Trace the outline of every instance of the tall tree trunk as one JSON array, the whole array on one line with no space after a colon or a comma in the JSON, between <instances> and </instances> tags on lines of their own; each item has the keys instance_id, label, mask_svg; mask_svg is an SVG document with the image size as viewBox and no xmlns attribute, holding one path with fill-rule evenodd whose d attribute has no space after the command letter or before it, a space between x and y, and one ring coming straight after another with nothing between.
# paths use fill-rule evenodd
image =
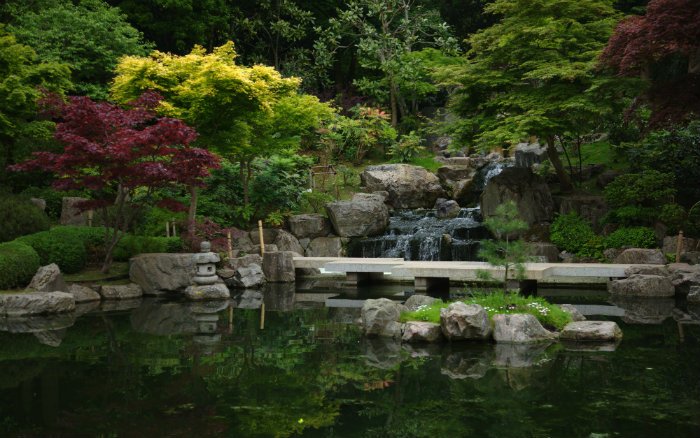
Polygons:
<instances>
[{"instance_id":1,"label":"tall tree trunk","mask_svg":"<svg viewBox=\"0 0 700 438\"><path fill-rule=\"evenodd\" d=\"M555 139L554 135L547 137L547 149L548 157L554 168L557 174L560 183L560 187L561 191L566 192L570 192L572 189L572 185L571 180L568 174L565 170L563 165L560 159L559 154L556 148Z\"/></svg>"},{"instance_id":2,"label":"tall tree trunk","mask_svg":"<svg viewBox=\"0 0 700 438\"><path fill-rule=\"evenodd\" d=\"M188 211L187 224L188 241L192 242L195 234L195 220L197 209L198 195L198 191L196 186L192 185L190 187L189 185L190 203Z\"/></svg>"}]
</instances>

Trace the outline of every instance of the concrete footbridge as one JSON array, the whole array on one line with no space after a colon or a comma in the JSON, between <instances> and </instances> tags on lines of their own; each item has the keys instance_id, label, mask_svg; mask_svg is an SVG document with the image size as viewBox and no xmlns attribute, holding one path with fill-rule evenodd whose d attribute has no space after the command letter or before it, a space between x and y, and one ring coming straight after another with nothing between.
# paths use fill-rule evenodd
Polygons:
<instances>
[{"instance_id":1,"label":"concrete footbridge","mask_svg":"<svg viewBox=\"0 0 700 438\"><path fill-rule=\"evenodd\" d=\"M480 280L480 271L490 274L494 279L503 280L505 268L493 266L485 262L445 261L406 261L400 258L294 257L295 269L314 268L330 273L345 274L348 284L355 285L388 279L403 280L413 280L416 292L424 292L439 287L443 287L451 282L464 282ZM536 288L538 283L603 284L612 279L627 277L626 271L631 267L647 265L619 264L572 263L526 263L524 275L526 288ZM515 272L509 271L509 277L515 280Z\"/></svg>"}]
</instances>

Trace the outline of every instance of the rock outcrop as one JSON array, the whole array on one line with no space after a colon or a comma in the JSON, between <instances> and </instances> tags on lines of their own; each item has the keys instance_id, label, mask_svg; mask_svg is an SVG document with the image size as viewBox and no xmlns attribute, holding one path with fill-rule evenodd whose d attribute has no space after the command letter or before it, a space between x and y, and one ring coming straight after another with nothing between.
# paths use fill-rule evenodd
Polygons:
<instances>
[{"instance_id":1,"label":"rock outcrop","mask_svg":"<svg viewBox=\"0 0 700 438\"><path fill-rule=\"evenodd\" d=\"M391 300L384 298L378 299L369 299L365 301L361 310L361 322L363 333L369 337L387 337L396 339L400 339L402 334L402 328L399 322L400 314L400 305Z\"/></svg>"},{"instance_id":2,"label":"rock outcrop","mask_svg":"<svg viewBox=\"0 0 700 438\"><path fill-rule=\"evenodd\" d=\"M307 238L312 239L318 237L325 237L331 232L330 224L327 218L319 214L303 214L292 216L288 219L288 222L291 233L299 239Z\"/></svg>"},{"instance_id":3,"label":"rock outcrop","mask_svg":"<svg viewBox=\"0 0 700 438\"><path fill-rule=\"evenodd\" d=\"M421 208L432 208L438 198L446 196L437 176L421 167L405 164L383 164L385 165L369 166L360 175L362 183L366 188L368 192L379 191L386 191L389 195L387 201L393 207L398 209Z\"/></svg>"},{"instance_id":4,"label":"rock outcrop","mask_svg":"<svg viewBox=\"0 0 700 438\"><path fill-rule=\"evenodd\" d=\"M503 169L501 173L493 177L486 186L481 196L481 213L485 219L493 216L497 207L502 204L512 200L516 205L521 218L530 225L552 220L554 211L554 205L550 191L544 180L528 169L512 167Z\"/></svg>"},{"instance_id":5,"label":"rock outcrop","mask_svg":"<svg viewBox=\"0 0 700 438\"><path fill-rule=\"evenodd\" d=\"M675 290L671 281L668 277L657 275L649 275L636 274L624 279L614 280L609 283L608 288L609 292L614 295L644 297L656 298L665 297L671 297L675 295Z\"/></svg>"},{"instance_id":6,"label":"rock outcrop","mask_svg":"<svg viewBox=\"0 0 700 438\"><path fill-rule=\"evenodd\" d=\"M151 253L138 255L130 259L130 264L129 275L132 282L137 284L142 287L144 295L157 295L165 292L178 291L183 289L192 284L195 273L195 266L193 258L193 254Z\"/></svg>"},{"instance_id":7,"label":"rock outcrop","mask_svg":"<svg viewBox=\"0 0 700 438\"><path fill-rule=\"evenodd\" d=\"M326 205L327 212L337 235L343 237L357 237L374 236L382 234L389 224L389 212L382 195L358 193L353 196L352 200L348 201L340 201L332 202Z\"/></svg>"},{"instance_id":8,"label":"rock outcrop","mask_svg":"<svg viewBox=\"0 0 700 438\"><path fill-rule=\"evenodd\" d=\"M402 338L404 342L414 343L425 342L436 342L442 338L441 326L438 324L420 321L409 321L404 326Z\"/></svg>"},{"instance_id":9,"label":"rock outcrop","mask_svg":"<svg viewBox=\"0 0 700 438\"><path fill-rule=\"evenodd\" d=\"M612 321L579 321L577 322L572 322L565 326L560 335L560 340L581 341L596 341L603 342L616 341L622 338L622 332L617 324Z\"/></svg>"},{"instance_id":10,"label":"rock outcrop","mask_svg":"<svg viewBox=\"0 0 700 438\"><path fill-rule=\"evenodd\" d=\"M39 268L26 289L30 291L43 292L50 292L59 291L66 292L68 291L68 287L64 280L57 264L53 263Z\"/></svg>"},{"instance_id":11,"label":"rock outcrop","mask_svg":"<svg viewBox=\"0 0 700 438\"><path fill-rule=\"evenodd\" d=\"M467 304L458 301L450 304L447 308L441 309L440 314L441 327L443 335L449 340L479 340L488 339L491 334L491 327L487 313L482 306L474 304Z\"/></svg>"},{"instance_id":12,"label":"rock outcrop","mask_svg":"<svg viewBox=\"0 0 700 438\"><path fill-rule=\"evenodd\" d=\"M103 299L108 300L128 300L142 297L143 293L142 287L134 283L123 285L105 285L101 287L99 292Z\"/></svg>"},{"instance_id":13,"label":"rock outcrop","mask_svg":"<svg viewBox=\"0 0 700 438\"><path fill-rule=\"evenodd\" d=\"M557 335L545 329L533 315L529 314L497 314L493 316L494 328L493 337L496 342L513 343L524 343L541 342L556 339Z\"/></svg>"},{"instance_id":14,"label":"rock outcrop","mask_svg":"<svg viewBox=\"0 0 700 438\"><path fill-rule=\"evenodd\" d=\"M70 312L75 310L75 301L72 294L65 292L27 292L29 293L7 294L0 294L0 316L21 316L56 313Z\"/></svg>"},{"instance_id":15,"label":"rock outcrop","mask_svg":"<svg viewBox=\"0 0 700 438\"><path fill-rule=\"evenodd\" d=\"M662 265L666 263L666 259L663 253L658 249L630 248L625 250L614 259L614 263L621 264L655 264Z\"/></svg>"}]
</instances>

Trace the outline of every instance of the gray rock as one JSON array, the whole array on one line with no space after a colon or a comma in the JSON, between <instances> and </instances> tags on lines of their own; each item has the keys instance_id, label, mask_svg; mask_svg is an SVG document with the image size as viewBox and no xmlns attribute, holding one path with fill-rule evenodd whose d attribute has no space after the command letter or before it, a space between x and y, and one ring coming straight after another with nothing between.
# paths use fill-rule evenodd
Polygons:
<instances>
[{"instance_id":1,"label":"gray rock","mask_svg":"<svg viewBox=\"0 0 700 438\"><path fill-rule=\"evenodd\" d=\"M30 291L43 292L50 292L57 291L66 292L68 291L68 287L64 280L57 264L53 263L39 268L26 289Z\"/></svg>"},{"instance_id":2,"label":"gray rock","mask_svg":"<svg viewBox=\"0 0 700 438\"><path fill-rule=\"evenodd\" d=\"M80 316L97 311L100 307L102 301L89 301L87 302L76 303L76 307L73 313L76 317Z\"/></svg>"},{"instance_id":3,"label":"gray rock","mask_svg":"<svg viewBox=\"0 0 700 438\"><path fill-rule=\"evenodd\" d=\"M611 262L617 258L624 250L625 249L615 248L608 248L603 251L603 252L605 259Z\"/></svg>"},{"instance_id":4,"label":"gray rock","mask_svg":"<svg viewBox=\"0 0 700 438\"><path fill-rule=\"evenodd\" d=\"M88 200L87 198L75 197L62 197L62 207L60 219L60 225L72 225L83 226L87 225L87 212L79 208L78 205L83 202Z\"/></svg>"},{"instance_id":5,"label":"gray rock","mask_svg":"<svg viewBox=\"0 0 700 438\"><path fill-rule=\"evenodd\" d=\"M340 257L344 256L343 240L339 237L319 237L310 241L305 253L307 257Z\"/></svg>"},{"instance_id":6,"label":"gray rock","mask_svg":"<svg viewBox=\"0 0 700 438\"><path fill-rule=\"evenodd\" d=\"M45 211L46 209L47 203L46 205L46 200L39 198L35 198L33 197L29 199L31 203L40 209L40 210Z\"/></svg>"},{"instance_id":7,"label":"gray rock","mask_svg":"<svg viewBox=\"0 0 700 438\"><path fill-rule=\"evenodd\" d=\"M558 256L562 263L573 263L577 260L575 254L570 253L566 251L562 251Z\"/></svg>"},{"instance_id":8,"label":"gray rock","mask_svg":"<svg viewBox=\"0 0 700 438\"><path fill-rule=\"evenodd\" d=\"M558 207L559 214L565 215L571 212L574 212L598 229L603 217L608 213L609 209L605 201L604 197L600 196L586 195L580 195L570 195L555 197L553 198Z\"/></svg>"},{"instance_id":9,"label":"gray rock","mask_svg":"<svg viewBox=\"0 0 700 438\"><path fill-rule=\"evenodd\" d=\"M688 303L695 304L700 303L700 286L696 285L689 287L689 292L687 296L687 299Z\"/></svg>"},{"instance_id":10,"label":"gray rock","mask_svg":"<svg viewBox=\"0 0 700 438\"><path fill-rule=\"evenodd\" d=\"M477 173L476 169L469 165L450 165L441 167L437 171L437 175L447 194L452 199L464 203L468 203L472 201L474 183Z\"/></svg>"},{"instance_id":11,"label":"gray rock","mask_svg":"<svg viewBox=\"0 0 700 438\"><path fill-rule=\"evenodd\" d=\"M625 275L629 276L637 274L646 275L652 275L663 276L667 277L671 275L668 269L665 265L638 265L636 266L631 266L625 270Z\"/></svg>"},{"instance_id":12,"label":"gray rock","mask_svg":"<svg viewBox=\"0 0 700 438\"><path fill-rule=\"evenodd\" d=\"M554 211L554 205L549 188L543 179L528 169L511 167L503 169L503 171L489 180L481 196L481 213L485 219L494 216L497 206L512 200L516 204L520 217L530 225L552 220Z\"/></svg>"},{"instance_id":13,"label":"gray rock","mask_svg":"<svg viewBox=\"0 0 700 438\"><path fill-rule=\"evenodd\" d=\"M655 264L662 265L666 264L666 259L663 253L658 249L629 248L624 250L623 252L614 259L614 263L621 264Z\"/></svg>"},{"instance_id":14,"label":"gray rock","mask_svg":"<svg viewBox=\"0 0 700 438\"><path fill-rule=\"evenodd\" d=\"M68 312L75 310L75 301L72 295L66 292L26 292L28 293L8 294L0 294L0 316L19 316L45 314Z\"/></svg>"},{"instance_id":15,"label":"gray rock","mask_svg":"<svg viewBox=\"0 0 700 438\"><path fill-rule=\"evenodd\" d=\"M317 237L323 237L328 235L331 231L329 219L319 214L303 214L299 215L291 216L288 220L291 233L299 239L307 238L310 239Z\"/></svg>"},{"instance_id":16,"label":"gray rock","mask_svg":"<svg viewBox=\"0 0 700 438\"><path fill-rule=\"evenodd\" d=\"M196 285L190 286L185 289L184 294L187 299L198 301L203 300L221 300L230 298L230 291L224 283L214 283L216 284L202 285Z\"/></svg>"},{"instance_id":17,"label":"gray rock","mask_svg":"<svg viewBox=\"0 0 700 438\"><path fill-rule=\"evenodd\" d=\"M369 299L364 302L361 312L361 323L364 335L371 337L375 336L386 337L390 337L399 339L401 335L400 330L400 324L398 323L400 316L400 309L399 304L391 300L384 298L378 299Z\"/></svg>"},{"instance_id":18,"label":"gray rock","mask_svg":"<svg viewBox=\"0 0 700 438\"><path fill-rule=\"evenodd\" d=\"M564 311L570 314L572 318L572 321L576 322L579 321L585 321L586 319L574 305L570 304L560 304L559 307Z\"/></svg>"},{"instance_id":19,"label":"gray rock","mask_svg":"<svg viewBox=\"0 0 700 438\"><path fill-rule=\"evenodd\" d=\"M414 294L407 299L404 304L409 311L413 311L417 310L420 306L429 306L438 299L425 295L418 294Z\"/></svg>"},{"instance_id":20,"label":"gray rock","mask_svg":"<svg viewBox=\"0 0 700 438\"><path fill-rule=\"evenodd\" d=\"M78 284L70 284L68 292L73 295L76 303L79 303L95 301L99 301L101 298L100 294L88 287Z\"/></svg>"},{"instance_id":21,"label":"gray rock","mask_svg":"<svg viewBox=\"0 0 700 438\"><path fill-rule=\"evenodd\" d=\"M436 211L436 217L440 219L450 218L454 218L458 216L461 209L459 205L456 201L452 200L448 200L443 198L439 198L435 203L434 208Z\"/></svg>"},{"instance_id":22,"label":"gray rock","mask_svg":"<svg viewBox=\"0 0 700 438\"><path fill-rule=\"evenodd\" d=\"M441 328L439 324L420 321L409 321L404 325L404 329L402 339L405 342L413 343L424 342L438 342L442 337Z\"/></svg>"},{"instance_id":23,"label":"gray rock","mask_svg":"<svg viewBox=\"0 0 700 438\"><path fill-rule=\"evenodd\" d=\"M495 356L492 365L499 368L526 368L536 366L542 363L546 358L546 350L551 345L550 342L543 342L539 343L527 343L523 344L509 343L499 343L494 346Z\"/></svg>"},{"instance_id":24,"label":"gray rock","mask_svg":"<svg viewBox=\"0 0 700 438\"><path fill-rule=\"evenodd\" d=\"M281 230L277 228L263 228L263 239L265 244L272 244L276 238L278 233ZM250 230L249 235L251 240L254 245L260 245L259 229Z\"/></svg>"},{"instance_id":25,"label":"gray rock","mask_svg":"<svg viewBox=\"0 0 700 438\"><path fill-rule=\"evenodd\" d=\"M441 365L441 374L445 375L451 379L482 379L491 368L491 356L490 352L480 352L476 355L474 351L462 351L450 353L446 356Z\"/></svg>"},{"instance_id":26,"label":"gray rock","mask_svg":"<svg viewBox=\"0 0 700 438\"><path fill-rule=\"evenodd\" d=\"M233 277L225 280L226 285L233 288L252 289L256 289L262 287L265 283L265 275L260 265L254 264L251 265L237 268L234 272Z\"/></svg>"},{"instance_id":27,"label":"gray rock","mask_svg":"<svg viewBox=\"0 0 700 438\"><path fill-rule=\"evenodd\" d=\"M240 253L253 253L252 249L254 245L252 241L248 232L239 231L232 236L232 247L234 251L238 251Z\"/></svg>"},{"instance_id":28,"label":"gray rock","mask_svg":"<svg viewBox=\"0 0 700 438\"><path fill-rule=\"evenodd\" d=\"M263 259L263 263L262 267L265 277L268 282L294 282L296 278L293 258L295 253L288 251L279 251L275 252L265 252Z\"/></svg>"},{"instance_id":29,"label":"gray rock","mask_svg":"<svg viewBox=\"0 0 700 438\"><path fill-rule=\"evenodd\" d=\"M124 285L104 285L101 287L99 292L103 299L108 300L129 300L142 297L143 293L143 289L137 284L131 283Z\"/></svg>"},{"instance_id":30,"label":"gray rock","mask_svg":"<svg viewBox=\"0 0 700 438\"><path fill-rule=\"evenodd\" d=\"M263 294L258 291L248 290L244 290L242 294L236 299L236 307L243 309L256 309L260 308L263 302L264 298Z\"/></svg>"},{"instance_id":31,"label":"gray rock","mask_svg":"<svg viewBox=\"0 0 700 438\"><path fill-rule=\"evenodd\" d=\"M675 293L674 287L669 278L663 276L653 275L646 275L636 274L624 279L614 280L608 283L608 291L614 295L644 297L672 297Z\"/></svg>"},{"instance_id":32,"label":"gray rock","mask_svg":"<svg viewBox=\"0 0 700 438\"><path fill-rule=\"evenodd\" d=\"M142 305L143 300L140 296L139 298L124 299L116 300L104 300L100 302L99 310L102 312L118 312L130 310L138 308Z\"/></svg>"},{"instance_id":33,"label":"gray rock","mask_svg":"<svg viewBox=\"0 0 700 438\"><path fill-rule=\"evenodd\" d=\"M274 244L265 244L264 247L264 252L275 252L279 251L279 248ZM251 248L251 254L255 254L259 255L260 253L260 246L261 245L257 244Z\"/></svg>"},{"instance_id":34,"label":"gray rock","mask_svg":"<svg viewBox=\"0 0 700 438\"><path fill-rule=\"evenodd\" d=\"M560 335L560 340L585 341L615 341L622 338L622 332L617 324L612 321L580 321L570 323L563 329Z\"/></svg>"},{"instance_id":35,"label":"gray rock","mask_svg":"<svg viewBox=\"0 0 700 438\"><path fill-rule=\"evenodd\" d=\"M550 263L554 263L558 262L560 253L558 248L554 244L542 242L532 242L528 243L529 251L532 256L539 257L543 257L546 262Z\"/></svg>"},{"instance_id":36,"label":"gray rock","mask_svg":"<svg viewBox=\"0 0 700 438\"><path fill-rule=\"evenodd\" d=\"M496 342L513 343L522 343L541 342L556 339L556 334L550 332L545 329L533 315L527 314L497 314L493 316L494 328L494 332L493 337Z\"/></svg>"},{"instance_id":37,"label":"gray rock","mask_svg":"<svg viewBox=\"0 0 700 438\"><path fill-rule=\"evenodd\" d=\"M332 202L326 205L327 212L336 234L342 237L356 237L373 236L382 234L389 224L389 211L382 197L378 195L358 193L353 196L352 200L348 201L340 201Z\"/></svg>"},{"instance_id":38,"label":"gray rock","mask_svg":"<svg viewBox=\"0 0 700 438\"><path fill-rule=\"evenodd\" d=\"M404 164L385 164L374 166L367 166L360 176L363 185L369 192L376 191L385 191L389 193L388 201L392 207L401 209L414 208L431 208L437 199L446 195L437 176L422 167Z\"/></svg>"},{"instance_id":39,"label":"gray rock","mask_svg":"<svg viewBox=\"0 0 700 438\"><path fill-rule=\"evenodd\" d=\"M277 246L279 251L292 251L300 254L304 254L304 249L296 238L290 233L284 230L279 230L273 244Z\"/></svg>"},{"instance_id":40,"label":"gray rock","mask_svg":"<svg viewBox=\"0 0 700 438\"><path fill-rule=\"evenodd\" d=\"M132 282L138 284L142 288L144 295L158 295L164 291L178 291L183 289L193 283L193 279L195 275L195 267L193 259L193 254L189 253L178 254L166 253L151 253L147 254L141 254L130 259L130 264L129 275Z\"/></svg>"},{"instance_id":41,"label":"gray rock","mask_svg":"<svg viewBox=\"0 0 700 438\"><path fill-rule=\"evenodd\" d=\"M479 340L488 339L491 334L491 326L488 315L482 306L474 304L469 305L458 301L450 304L447 308L441 309L440 314L441 328L444 335L448 340Z\"/></svg>"},{"instance_id":42,"label":"gray rock","mask_svg":"<svg viewBox=\"0 0 700 438\"><path fill-rule=\"evenodd\" d=\"M678 236L666 236L663 240L662 251L665 253L676 254L677 250L678 242ZM681 254L698 250L699 248L700 241L692 238L684 237L682 240L681 250Z\"/></svg>"},{"instance_id":43,"label":"gray rock","mask_svg":"<svg viewBox=\"0 0 700 438\"><path fill-rule=\"evenodd\" d=\"M227 264L234 270L235 270L241 267L248 267L252 265L256 265L261 266L262 264L262 257L258 254L248 254L248 255L236 258L230 259Z\"/></svg>"},{"instance_id":44,"label":"gray rock","mask_svg":"<svg viewBox=\"0 0 700 438\"><path fill-rule=\"evenodd\" d=\"M542 146L538 143L520 143L516 145L514 154L516 167L529 168L535 164L541 163L548 160L547 153L547 146Z\"/></svg>"}]
</instances>

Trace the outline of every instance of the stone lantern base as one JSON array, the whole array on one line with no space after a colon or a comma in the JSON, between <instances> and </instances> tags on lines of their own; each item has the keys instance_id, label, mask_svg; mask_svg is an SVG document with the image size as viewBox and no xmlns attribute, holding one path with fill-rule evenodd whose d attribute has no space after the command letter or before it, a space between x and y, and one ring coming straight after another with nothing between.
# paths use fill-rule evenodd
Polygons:
<instances>
[{"instance_id":1,"label":"stone lantern base","mask_svg":"<svg viewBox=\"0 0 700 438\"><path fill-rule=\"evenodd\" d=\"M196 285L187 287L184 292L186 297L191 300L207 300L226 299L230 298L230 291L224 283L215 283L217 284L205 285Z\"/></svg>"}]
</instances>

